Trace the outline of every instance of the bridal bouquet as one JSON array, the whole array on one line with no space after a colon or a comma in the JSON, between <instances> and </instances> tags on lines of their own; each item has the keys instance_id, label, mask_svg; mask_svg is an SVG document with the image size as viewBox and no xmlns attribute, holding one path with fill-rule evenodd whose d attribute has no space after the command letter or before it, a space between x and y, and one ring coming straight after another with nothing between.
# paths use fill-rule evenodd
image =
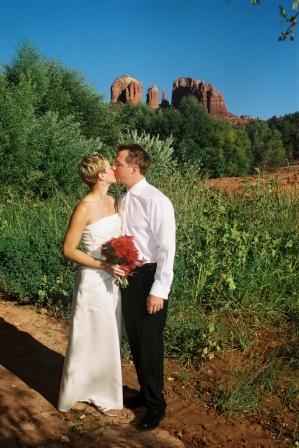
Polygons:
<instances>
[{"instance_id":1,"label":"bridal bouquet","mask_svg":"<svg viewBox=\"0 0 299 448\"><path fill-rule=\"evenodd\" d=\"M116 284L122 288L127 287L128 283L127 277L132 276L136 268L144 263L144 260L140 259L138 251L136 247L132 236L123 235L123 236L113 238L105 243L102 247L102 255L106 257L106 259L109 263L121 265L121 268L126 272L126 276L116 280Z\"/></svg>"}]
</instances>

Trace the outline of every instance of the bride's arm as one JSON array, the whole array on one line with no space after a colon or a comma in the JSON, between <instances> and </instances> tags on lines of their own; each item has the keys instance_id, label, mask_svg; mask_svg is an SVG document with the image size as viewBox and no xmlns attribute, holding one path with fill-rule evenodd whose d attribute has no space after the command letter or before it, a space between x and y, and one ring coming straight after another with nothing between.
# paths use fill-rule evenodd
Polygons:
<instances>
[{"instance_id":1,"label":"bride's arm","mask_svg":"<svg viewBox=\"0 0 299 448\"><path fill-rule=\"evenodd\" d=\"M64 258L71 261L87 267L96 268L101 268L101 262L92 258L92 257L77 248L81 239L84 227L85 227L88 221L88 206L82 202L80 202L75 208L70 219L67 230L65 234L63 246L63 252Z\"/></svg>"},{"instance_id":2,"label":"bride's arm","mask_svg":"<svg viewBox=\"0 0 299 448\"><path fill-rule=\"evenodd\" d=\"M86 267L100 269L102 269L114 276L121 276L124 274L118 265L112 265L103 260L97 260L77 248L82 236L83 230L87 223L89 218L88 211L88 205L81 201L75 208L71 217L69 223L64 239L63 248L63 252L64 258L71 261Z\"/></svg>"}]
</instances>

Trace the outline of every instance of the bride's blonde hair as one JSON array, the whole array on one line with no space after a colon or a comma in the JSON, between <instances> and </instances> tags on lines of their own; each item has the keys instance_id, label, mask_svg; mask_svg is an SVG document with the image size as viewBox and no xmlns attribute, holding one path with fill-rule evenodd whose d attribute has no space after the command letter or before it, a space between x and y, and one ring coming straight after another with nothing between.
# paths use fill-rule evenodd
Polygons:
<instances>
[{"instance_id":1,"label":"bride's blonde hair","mask_svg":"<svg viewBox=\"0 0 299 448\"><path fill-rule=\"evenodd\" d=\"M89 154L84 157L80 163L78 169L79 174L83 182L84 182L90 187L96 183L98 174L105 172L106 168L105 163L108 161L105 157L97 153L92 153L94 154Z\"/></svg>"}]
</instances>

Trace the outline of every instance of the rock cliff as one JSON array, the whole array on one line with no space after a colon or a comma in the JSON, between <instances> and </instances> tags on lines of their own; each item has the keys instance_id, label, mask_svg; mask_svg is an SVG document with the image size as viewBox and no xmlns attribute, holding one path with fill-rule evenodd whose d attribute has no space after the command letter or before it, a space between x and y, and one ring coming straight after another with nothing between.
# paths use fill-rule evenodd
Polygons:
<instances>
[{"instance_id":1,"label":"rock cliff","mask_svg":"<svg viewBox=\"0 0 299 448\"><path fill-rule=\"evenodd\" d=\"M195 96L197 99L212 116L226 120L236 125L242 126L251 121L252 118L245 116L238 116L228 112L225 102L224 96L219 92L215 88L212 84L188 77L180 77L173 82L171 106L178 107L183 97L190 95ZM143 84L132 76L126 74L118 77L113 83L111 87L111 103L115 103L120 102L124 104L130 103L137 104L142 101L142 94ZM146 101L147 105L152 109L165 108L169 107L169 103L166 97L166 92L162 90L162 101L159 105L159 92L156 84L147 90Z\"/></svg>"},{"instance_id":2,"label":"rock cliff","mask_svg":"<svg viewBox=\"0 0 299 448\"><path fill-rule=\"evenodd\" d=\"M149 107L153 109L157 109L159 106L159 93L158 88L155 84L154 86L150 87L147 92L147 98L146 102Z\"/></svg>"},{"instance_id":3,"label":"rock cliff","mask_svg":"<svg viewBox=\"0 0 299 448\"><path fill-rule=\"evenodd\" d=\"M121 102L125 104L129 103L133 104L137 104L141 101L142 97L142 90L143 86L141 82L129 75L122 75L115 80L112 84L111 89L111 103Z\"/></svg>"},{"instance_id":4,"label":"rock cliff","mask_svg":"<svg viewBox=\"0 0 299 448\"><path fill-rule=\"evenodd\" d=\"M200 80L196 80L188 77L181 77L173 82L172 97L172 104L174 107L178 107L181 101L184 96L191 95L195 96L198 100L207 110L210 114L214 115L218 115L227 114L227 110L224 98L222 94L215 89L213 85L204 82Z\"/></svg>"}]
</instances>

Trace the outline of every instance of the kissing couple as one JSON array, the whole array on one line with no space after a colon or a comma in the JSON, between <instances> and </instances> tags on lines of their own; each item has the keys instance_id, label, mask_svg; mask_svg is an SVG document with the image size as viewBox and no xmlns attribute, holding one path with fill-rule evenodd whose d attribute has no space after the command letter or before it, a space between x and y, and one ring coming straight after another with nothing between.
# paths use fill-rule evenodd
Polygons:
<instances>
[{"instance_id":1,"label":"kissing couple","mask_svg":"<svg viewBox=\"0 0 299 448\"><path fill-rule=\"evenodd\" d=\"M79 265L74 288L70 332L61 381L58 407L61 412L68 412L77 401L94 404L99 411L109 416L117 416L123 407L131 408L144 407L146 411L137 426L142 430L154 429L165 416L166 404L163 391L164 385L164 375L163 336L167 313L168 297L173 277L173 266L175 251L175 222L173 206L168 198L159 190L147 182L145 174L150 164L150 157L141 146L134 144L122 144L117 147L116 157L112 166L101 154L91 154L84 157L79 166L80 177L88 186L90 191L76 206L70 219L63 245L64 257ZM122 234L132 236L140 257L145 262L129 277L127 288L120 290L115 280L127 276L121 265L108 263L102 255L101 247L109 240ZM121 310L140 388L139 392L123 401L123 392L120 349L121 327ZM117 201L107 193L110 186L116 182L127 187L127 192ZM78 248L81 240L83 249Z\"/></svg>"}]
</instances>

